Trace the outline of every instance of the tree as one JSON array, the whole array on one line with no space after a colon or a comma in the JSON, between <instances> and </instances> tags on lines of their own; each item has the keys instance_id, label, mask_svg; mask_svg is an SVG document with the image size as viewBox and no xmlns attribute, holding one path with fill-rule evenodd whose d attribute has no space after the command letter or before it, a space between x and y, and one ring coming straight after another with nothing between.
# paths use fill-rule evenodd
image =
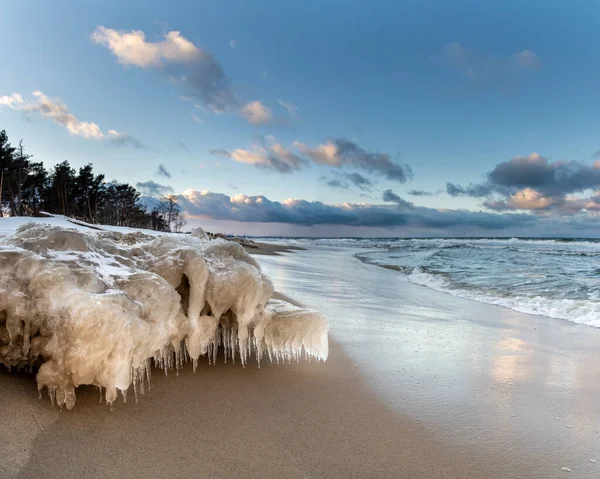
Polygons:
<instances>
[{"instance_id":1,"label":"tree","mask_svg":"<svg viewBox=\"0 0 600 479\"><path fill-rule=\"evenodd\" d=\"M174 195L165 195L162 199L159 205L159 210L163 215L165 219L168 226L169 231L171 231L171 226L181 211L177 201L177 197Z\"/></svg>"},{"instance_id":2,"label":"tree","mask_svg":"<svg viewBox=\"0 0 600 479\"><path fill-rule=\"evenodd\" d=\"M171 231L171 227L180 232L186 222L177 203L177 197L172 195L165 197L153 211L148 212L145 205L140 201L140 193L131 185L114 181L106 183L104 174L95 174L92 163L85 165L76 172L67 161L57 164L50 172L45 169L42 162L31 162L32 155L25 153L22 140L17 148L10 145L5 129L0 134L0 217L8 205L10 215L36 215L42 208L45 212L78 217L88 222L112 225L155 229L161 231Z\"/></svg>"},{"instance_id":3,"label":"tree","mask_svg":"<svg viewBox=\"0 0 600 479\"><path fill-rule=\"evenodd\" d=\"M13 158L14 153L16 149L8 142L8 138L5 129L0 132L0 216L2 213L1 211L5 196L3 196L4 192L4 180L5 172L10 170L12 166Z\"/></svg>"},{"instance_id":4,"label":"tree","mask_svg":"<svg viewBox=\"0 0 600 479\"><path fill-rule=\"evenodd\" d=\"M32 165L29 159L33 156L24 153L23 144L22 139L13 156L12 169L12 185L16 191L13 191L13 209L15 217L23 215L23 207L22 203L23 195L23 187L29 176Z\"/></svg>"},{"instance_id":5,"label":"tree","mask_svg":"<svg viewBox=\"0 0 600 479\"><path fill-rule=\"evenodd\" d=\"M78 214L85 218L88 222L97 223L98 204L103 186L104 180L104 175L94 175L92 163L87 165L79 169L79 173L74 182L74 199Z\"/></svg>"},{"instance_id":6,"label":"tree","mask_svg":"<svg viewBox=\"0 0 600 479\"><path fill-rule=\"evenodd\" d=\"M185 215L179 211L178 211L175 218L174 223L175 232L180 233L185 225L187 224L187 222L185 218Z\"/></svg>"},{"instance_id":7,"label":"tree","mask_svg":"<svg viewBox=\"0 0 600 479\"><path fill-rule=\"evenodd\" d=\"M54 166L54 170L50 177L50 184L48 201L50 212L56 212L60 214L67 215L71 214L73 209L73 189L75 182L75 170L71 168L68 160Z\"/></svg>"}]
</instances>

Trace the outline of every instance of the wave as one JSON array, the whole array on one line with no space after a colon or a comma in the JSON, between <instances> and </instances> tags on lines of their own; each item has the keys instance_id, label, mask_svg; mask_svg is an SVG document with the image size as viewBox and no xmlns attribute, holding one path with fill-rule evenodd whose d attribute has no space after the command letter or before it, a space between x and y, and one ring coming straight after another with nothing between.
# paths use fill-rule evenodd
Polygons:
<instances>
[{"instance_id":1,"label":"wave","mask_svg":"<svg viewBox=\"0 0 600 479\"><path fill-rule=\"evenodd\" d=\"M453 283L449 273L432 270L426 266L410 266L392 265L366 254L354 254L355 257L364 263L400 272L411 282L444 293L488 304L496 305L524 313L549 317L600 328L600 300L582 299L552 299L539 295L526 296L520 295L504 295L500 292L484 291L477 287L459 286Z\"/></svg>"},{"instance_id":2,"label":"wave","mask_svg":"<svg viewBox=\"0 0 600 479\"><path fill-rule=\"evenodd\" d=\"M520 312L560 319L600 328L600 301L564 299L555 300L540 296L527 297L518 295L502 297L489 294L480 290L454 287L448 280L438 275L426 272L419 268L415 268L406 276L412 283L424 286L438 291L484 303L502 306Z\"/></svg>"}]
</instances>

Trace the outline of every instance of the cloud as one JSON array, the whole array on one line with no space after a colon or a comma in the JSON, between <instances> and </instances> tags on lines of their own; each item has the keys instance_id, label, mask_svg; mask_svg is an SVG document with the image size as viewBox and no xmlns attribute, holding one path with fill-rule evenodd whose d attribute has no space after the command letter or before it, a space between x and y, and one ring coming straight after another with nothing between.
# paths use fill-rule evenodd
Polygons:
<instances>
[{"instance_id":1,"label":"cloud","mask_svg":"<svg viewBox=\"0 0 600 479\"><path fill-rule=\"evenodd\" d=\"M220 112L236 108L238 103L237 99L221 66L208 51L198 47L182 36L179 31L171 31L165 34L162 41L153 42L147 41L145 33L139 30L124 31L107 28L103 26L98 26L91 36L92 42L107 47L116 58L118 62L125 66L132 65L140 68L157 70L164 73L173 81L180 84L186 91L186 95L197 99L212 111Z\"/></svg>"},{"instance_id":2,"label":"cloud","mask_svg":"<svg viewBox=\"0 0 600 479\"><path fill-rule=\"evenodd\" d=\"M161 66L168 62L189 62L197 60L203 52L190 41L181 36L180 31L172 31L165 34L165 40L158 42L147 42L143 31L138 30L126 31L119 31L100 26L90 35L93 42L108 47L122 65L133 65L143 68Z\"/></svg>"},{"instance_id":3,"label":"cloud","mask_svg":"<svg viewBox=\"0 0 600 479\"><path fill-rule=\"evenodd\" d=\"M388 154L382 153L368 152L349 140L345 139L331 140L315 147L310 147L300 142L294 141L293 145L300 154L299 155L284 147L272 137L267 137L268 143L255 144L251 150L237 149L230 152L223 150L211 150L212 153L221 156L226 156L239 162L275 169L285 173L300 169L311 162L336 168L351 167L382 176L387 179L403 183L412 177L412 171L408 165L401 165L392 161ZM366 190L373 182L359 173L351 173L343 176L355 185Z\"/></svg>"},{"instance_id":4,"label":"cloud","mask_svg":"<svg viewBox=\"0 0 600 479\"><path fill-rule=\"evenodd\" d=\"M414 208L414 204L410 202L404 200L398 195L394 193L391 189L388 189L383 192L382 198L384 202L392 202L402 207L410 209Z\"/></svg>"},{"instance_id":5,"label":"cloud","mask_svg":"<svg viewBox=\"0 0 600 479\"><path fill-rule=\"evenodd\" d=\"M173 191L172 187L156 183L150 179L149 181L136 183L136 188L141 191L144 195L152 197L159 197L164 195Z\"/></svg>"},{"instance_id":6,"label":"cloud","mask_svg":"<svg viewBox=\"0 0 600 479\"><path fill-rule=\"evenodd\" d=\"M369 191L370 189L369 187L373 185L372 181L362 175L358 173L354 172L354 173L345 174L344 176L352 183L356 186L363 190Z\"/></svg>"},{"instance_id":7,"label":"cloud","mask_svg":"<svg viewBox=\"0 0 600 479\"><path fill-rule=\"evenodd\" d=\"M265 124L272 120L272 113L270 109L264 105L259 101L253 101L248 103L240 109L240 113L249 123L258 125L259 124Z\"/></svg>"},{"instance_id":8,"label":"cloud","mask_svg":"<svg viewBox=\"0 0 600 479\"><path fill-rule=\"evenodd\" d=\"M385 177L386 179L404 183L412 176L412 171L409 166L395 163L388 154L382 153L369 152L363 149L353 142L344 138L329 141L315 147L311 147L299 142L295 142L295 146L304 154L316 163L336 167L350 166Z\"/></svg>"},{"instance_id":9,"label":"cloud","mask_svg":"<svg viewBox=\"0 0 600 479\"><path fill-rule=\"evenodd\" d=\"M332 172L342 178L344 180L338 179L331 179L329 180L325 177L321 177L321 180L326 182L325 183L329 186L336 188L349 189L350 183L364 191L370 191L370 188L373 184L371 180L360 174L355 172L353 173L344 173Z\"/></svg>"},{"instance_id":10,"label":"cloud","mask_svg":"<svg viewBox=\"0 0 600 479\"><path fill-rule=\"evenodd\" d=\"M497 57L487 54L472 51L464 47L458 42L451 42L443 45L439 54L433 57L434 62L440 66L452 69L460 73L470 82L477 86L487 88L499 88L505 91L516 87L523 76L539 69L541 65L540 59L535 53L528 50L523 50L508 57Z\"/></svg>"},{"instance_id":11,"label":"cloud","mask_svg":"<svg viewBox=\"0 0 600 479\"><path fill-rule=\"evenodd\" d=\"M480 184L474 184L464 187L450 183L447 184L447 193L453 196L487 197L483 204L488 208L499 211L510 210L552 211L561 214L572 214L580 210L593 210L594 201L567 196L576 193L582 193L588 190L600 190L600 160L590 165L572 161L558 161L552 162L537 153L533 153L527 156L519 156L498 164L487 175L487 181Z\"/></svg>"},{"instance_id":12,"label":"cloud","mask_svg":"<svg viewBox=\"0 0 600 479\"><path fill-rule=\"evenodd\" d=\"M552 162L537 153L531 153L530 155L515 157L508 161L500 163L488 174L488 182L464 188L454 185L448 187L448 193L453 195L484 196L495 191L504 194L512 194L518 189L529 188L537 190L547 196L554 195L563 196L570 193L581 192L590 189L600 188L600 162L588 165L573 161L560 161Z\"/></svg>"},{"instance_id":13,"label":"cloud","mask_svg":"<svg viewBox=\"0 0 600 479\"><path fill-rule=\"evenodd\" d=\"M22 95L16 93L6 96L0 96L0 107L6 107L27 113L35 113L51 119L55 123L65 127L71 135L94 140L103 140L110 144L117 146L129 145L138 148L144 148L143 144L126 133L120 133L115 130L109 130L107 134L103 133L99 126L95 123L81 121L69 112L67 105L59 101L50 99L40 91L37 90L32 93L33 99L29 100L25 100Z\"/></svg>"},{"instance_id":14,"label":"cloud","mask_svg":"<svg viewBox=\"0 0 600 479\"><path fill-rule=\"evenodd\" d=\"M295 118L298 110L297 106L293 104L290 102L285 102L281 100L278 100L278 102L281 106L287 110L291 118Z\"/></svg>"},{"instance_id":15,"label":"cloud","mask_svg":"<svg viewBox=\"0 0 600 479\"><path fill-rule=\"evenodd\" d=\"M187 147L183 141L177 141L177 144L184 150L189 153L191 153L191 150Z\"/></svg>"},{"instance_id":16,"label":"cloud","mask_svg":"<svg viewBox=\"0 0 600 479\"><path fill-rule=\"evenodd\" d=\"M130 135L125 133L120 133L114 130L109 130L106 144L114 146L131 146L137 149L145 149L146 147L144 144Z\"/></svg>"},{"instance_id":17,"label":"cloud","mask_svg":"<svg viewBox=\"0 0 600 479\"><path fill-rule=\"evenodd\" d=\"M213 155L222 157L226 158L230 158L232 156L231 155L227 150L221 149L212 149L208 151L210 152L209 153Z\"/></svg>"},{"instance_id":18,"label":"cloud","mask_svg":"<svg viewBox=\"0 0 600 479\"><path fill-rule=\"evenodd\" d=\"M333 225L387 227L405 226L432 229L457 228L469 227L495 231L510 227L531 227L537 220L534 215L518 214L504 214L472 212L461 210L441 210L419 207L405 208L402 204L386 205L369 205L358 203L346 203L339 205L330 205L315 201L310 202L298 199L289 199L282 202L272 201L264 196L249 196L242 194L233 196L205 191L188 190L179 196L179 203L188 215L207 218L248 222L273 223L284 223L309 226L318 225Z\"/></svg>"},{"instance_id":19,"label":"cloud","mask_svg":"<svg viewBox=\"0 0 600 479\"><path fill-rule=\"evenodd\" d=\"M494 190L494 186L488 183L478 185L474 184L464 187L448 182L447 181L446 188L446 192L451 196L463 196L480 197L484 197L490 195Z\"/></svg>"},{"instance_id":20,"label":"cloud","mask_svg":"<svg viewBox=\"0 0 600 479\"><path fill-rule=\"evenodd\" d=\"M238 162L275 170L281 173L290 173L299 169L307 163L307 161L290 151L286 149L279 143L272 140L266 141L262 140L254 143L251 149L235 149L230 152L222 149L210 150L213 155L230 158Z\"/></svg>"},{"instance_id":21,"label":"cloud","mask_svg":"<svg viewBox=\"0 0 600 479\"><path fill-rule=\"evenodd\" d=\"M435 193L422 190L417 190L413 189L409 191L408 190L408 194L412 196L435 196Z\"/></svg>"},{"instance_id":22,"label":"cloud","mask_svg":"<svg viewBox=\"0 0 600 479\"><path fill-rule=\"evenodd\" d=\"M194 121L199 124L203 124L204 123L203 120L194 114L190 113L190 116L193 120Z\"/></svg>"},{"instance_id":23,"label":"cloud","mask_svg":"<svg viewBox=\"0 0 600 479\"><path fill-rule=\"evenodd\" d=\"M349 183L341 180L335 179L328 179L325 177L321 177L322 182L323 181L329 186L333 188L338 188L344 190L350 189L349 188Z\"/></svg>"},{"instance_id":24,"label":"cloud","mask_svg":"<svg viewBox=\"0 0 600 479\"><path fill-rule=\"evenodd\" d=\"M230 46L232 49L236 49L237 47L237 41L236 39L232 39L231 41L230 39Z\"/></svg>"},{"instance_id":25,"label":"cloud","mask_svg":"<svg viewBox=\"0 0 600 479\"><path fill-rule=\"evenodd\" d=\"M157 173L160 177L161 176L168 178L171 178L172 176L171 174L162 163L158 166Z\"/></svg>"}]
</instances>

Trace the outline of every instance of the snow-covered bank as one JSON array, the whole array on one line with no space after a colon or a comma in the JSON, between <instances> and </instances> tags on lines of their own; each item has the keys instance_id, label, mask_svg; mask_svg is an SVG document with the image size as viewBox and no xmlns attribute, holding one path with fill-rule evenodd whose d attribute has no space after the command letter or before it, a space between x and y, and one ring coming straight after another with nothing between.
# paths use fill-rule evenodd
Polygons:
<instances>
[{"instance_id":1,"label":"snow-covered bank","mask_svg":"<svg viewBox=\"0 0 600 479\"><path fill-rule=\"evenodd\" d=\"M132 383L136 394L150 380L151 360L165 369L179 368L187 359L196 364L200 356L206 355L214 362L219 346L223 349L225 360L239 356L243 365L253 353L259 361L265 352L274 360L300 359L301 354L324 361L328 353L328 323L324 316L314 311L299 308L282 301L271 300L273 285L255 260L238 244L221 240L210 241L200 229L189 235L152 236L140 231L129 233L96 230L84 224L70 228L46 223L61 222L61 218L44 219L18 226L15 232L0 239L0 362L8 366L40 366L37 374L38 390L46 387L59 404L71 409L75 402L75 387L84 384L92 384L105 389L106 402L113 404L119 391L125 396ZM9 225L0 219L0 230L9 230Z\"/></svg>"}]
</instances>

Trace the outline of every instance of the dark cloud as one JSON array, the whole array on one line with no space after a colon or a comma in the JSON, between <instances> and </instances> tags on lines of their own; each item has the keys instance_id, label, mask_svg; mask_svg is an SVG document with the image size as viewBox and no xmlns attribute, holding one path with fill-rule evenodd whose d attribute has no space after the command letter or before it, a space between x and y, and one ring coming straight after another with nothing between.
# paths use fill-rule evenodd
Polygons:
<instances>
[{"instance_id":1,"label":"dark cloud","mask_svg":"<svg viewBox=\"0 0 600 479\"><path fill-rule=\"evenodd\" d=\"M477 197L483 197L495 192L507 195L523 188L532 188L546 196L570 194L600 187L600 166L597 161L594 165L587 165L572 161L559 161L551 163L546 158L534 153L525 157L516 157L508 161L498 164L488 175L488 182L462 187L451 183L447 183L447 193L453 196L463 195Z\"/></svg>"},{"instance_id":2,"label":"dark cloud","mask_svg":"<svg viewBox=\"0 0 600 479\"><path fill-rule=\"evenodd\" d=\"M327 178L322 178L328 186L332 187L333 188L337 188L345 190L349 189L349 184L346 182L339 180L334 179L330 180L325 179Z\"/></svg>"},{"instance_id":3,"label":"dark cloud","mask_svg":"<svg viewBox=\"0 0 600 479\"><path fill-rule=\"evenodd\" d=\"M187 147L183 141L177 141L178 145L184 150L189 153L191 153L191 150Z\"/></svg>"},{"instance_id":4,"label":"dark cloud","mask_svg":"<svg viewBox=\"0 0 600 479\"><path fill-rule=\"evenodd\" d=\"M135 138L128 134L114 134L106 137L106 144L110 146L121 147L130 146L137 149L145 149L146 147L144 144Z\"/></svg>"},{"instance_id":5,"label":"dark cloud","mask_svg":"<svg viewBox=\"0 0 600 479\"><path fill-rule=\"evenodd\" d=\"M213 155L222 157L226 158L230 158L231 155L230 154L227 150L221 149L211 149L210 151L209 149L209 153Z\"/></svg>"},{"instance_id":6,"label":"dark cloud","mask_svg":"<svg viewBox=\"0 0 600 479\"><path fill-rule=\"evenodd\" d=\"M169 186L165 185L159 184L151 180L148 181L136 183L136 187L143 195L153 197L159 197L169 193L173 192L173 188Z\"/></svg>"},{"instance_id":7,"label":"dark cloud","mask_svg":"<svg viewBox=\"0 0 600 479\"><path fill-rule=\"evenodd\" d=\"M596 211L593 198L576 198L569 195L600 188L600 163L598 159L592 166L572 161L560 161L552 162L536 153L527 156L513 158L508 161L500 163L487 175L488 180L481 184L470 184L467 188L447 182L447 193L452 196L486 197L483 206L496 211L517 210L529 210L539 212L553 212L564 215L571 215L583 211Z\"/></svg>"},{"instance_id":8,"label":"dark cloud","mask_svg":"<svg viewBox=\"0 0 600 479\"><path fill-rule=\"evenodd\" d=\"M490 195L495 190L493 186L489 184L479 184L481 185L474 184L464 187L448 182L446 185L446 191L449 195L454 196L460 196L483 197Z\"/></svg>"},{"instance_id":9,"label":"dark cloud","mask_svg":"<svg viewBox=\"0 0 600 479\"><path fill-rule=\"evenodd\" d=\"M160 177L161 176L168 178L171 178L172 176L171 174L162 163L158 166L157 173Z\"/></svg>"},{"instance_id":10,"label":"dark cloud","mask_svg":"<svg viewBox=\"0 0 600 479\"><path fill-rule=\"evenodd\" d=\"M435 196L436 193L424 191L425 190L415 190L413 189L408 192L409 195L414 196Z\"/></svg>"},{"instance_id":11,"label":"dark cloud","mask_svg":"<svg viewBox=\"0 0 600 479\"><path fill-rule=\"evenodd\" d=\"M403 183L413 176L411 168L407 165L401 165L392 161L390 155L385 153L369 152L360 147L356 143L344 138L333 140L336 147L336 156L339 160L340 164L353 166L368 172L374 173L382 176L387 179Z\"/></svg>"},{"instance_id":12,"label":"dark cloud","mask_svg":"<svg viewBox=\"0 0 600 479\"><path fill-rule=\"evenodd\" d=\"M469 226L468 227L495 231L510 227L525 227L536 223L535 215L517 214L501 214L474 212L459 210L439 210L421 207L399 208L399 204L385 205L346 204L342 206L329 205L319 202L310 202L303 200L288 200L282 203L270 200L263 196L255 196L237 195L233 197L218 193L191 191L179 197L179 201L185 212L190 215L209 217L214 219L266 223L286 223L306 226L321 225L371 226L384 227L407 226L422 228L441 229Z\"/></svg>"},{"instance_id":13,"label":"dark cloud","mask_svg":"<svg viewBox=\"0 0 600 479\"><path fill-rule=\"evenodd\" d=\"M559 161L551 163L548 159L537 154L532 154L525 157L517 157L499 164L488 174L489 180L493 184L510 188L532 188L546 195L563 195L600 187L600 164L587 165L572 161Z\"/></svg>"},{"instance_id":14,"label":"dark cloud","mask_svg":"<svg viewBox=\"0 0 600 479\"><path fill-rule=\"evenodd\" d=\"M400 206L407 208L414 208L414 204L406 201L399 196L390 189L388 189L383 192L382 198L384 202L391 202L395 203Z\"/></svg>"},{"instance_id":15,"label":"dark cloud","mask_svg":"<svg viewBox=\"0 0 600 479\"><path fill-rule=\"evenodd\" d=\"M373 184L371 180L360 174L355 172L356 173L350 173L344 175L350 182L361 189L368 191Z\"/></svg>"},{"instance_id":16,"label":"dark cloud","mask_svg":"<svg viewBox=\"0 0 600 479\"><path fill-rule=\"evenodd\" d=\"M360 189L364 191L370 191L370 188L373 184L371 180L362 175L358 173L347 173L341 174L337 172L331 172L335 175L339 176L342 179L328 179L324 177L321 177L321 180L325 182L329 187L338 188L346 190L350 188L350 183L356 186Z\"/></svg>"},{"instance_id":17,"label":"dark cloud","mask_svg":"<svg viewBox=\"0 0 600 479\"><path fill-rule=\"evenodd\" d=\"M178 79L183 85L188 95L197 99L212 111L221 112L237 108L238 106L238 100L231 86L230 81L225 74L221 66L209 52L203 50L199 56L193 61L186 64L171 64L167 66L167 72L173 77Z\"/></svg>"},{"instance_id":18,"label":"dark cloud","mask_svg":"<svg viewBox=\"0 0 600 479\"><path fill-rule=\"evenodd\" d=\"M255 140L250 149L237 149L229 151L221 149L210 150L211 154L230 158L238 162L276 170L283 173L288 173L308 166L311 162L336 168L351 167L359 169L365 172L376 174L397 182L403 183L413 176L411 168L407 165L403 165L393 162L389 154L366 151L355 143L344 138L329 141L313 148L299 142L294 142L294 146L300 154L295 153L291 148L286 148L270 136L265 139L261 138ZM344 173L345 178L357 187L367 190L373 182L360 173Z\"/></svg>"}]
</instances>

